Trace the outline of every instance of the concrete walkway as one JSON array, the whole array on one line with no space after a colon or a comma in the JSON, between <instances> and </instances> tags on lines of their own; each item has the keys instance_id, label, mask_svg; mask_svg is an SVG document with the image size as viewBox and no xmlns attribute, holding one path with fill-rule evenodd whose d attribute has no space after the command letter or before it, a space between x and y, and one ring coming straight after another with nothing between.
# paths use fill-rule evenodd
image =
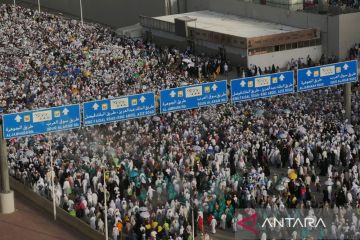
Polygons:
<instances>
[{"instance_id":1,"label":"concrete walkway","mask_svg":"<svg viewBox=\"0 0 360 240\"><path fill-rule=\"evenodd\" d=\"M15 205L16 211L12 214L4 215L0 214L0 239L3 240L75 240L84 239L77 232L73 232L72 230L58 222L55 223L52 218L53 216L34 206L30 204L15 193Z\"/></svg>"}]
</instances>

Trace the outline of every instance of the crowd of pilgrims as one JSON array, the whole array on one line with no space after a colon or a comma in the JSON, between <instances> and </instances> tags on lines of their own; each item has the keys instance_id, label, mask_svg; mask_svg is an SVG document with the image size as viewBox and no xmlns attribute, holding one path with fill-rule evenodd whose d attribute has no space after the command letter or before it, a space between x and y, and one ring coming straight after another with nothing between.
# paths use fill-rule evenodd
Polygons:
<instances>
[{"instance_id":1,"label":"crowd of pilgrims","mask_svg":"<svg viewBox=\"0 0 360 240\"><path fill-rule=\"evenodd\" d=\"M42 196L52 199L50 153L54 161L55 183L54 202L73 216L83 219L95 230L103 232L107 220L112 238L119 239L121 235L129 239L192 239L192 232L207 239L215 237L220 228L229 232L244 231L236 223L246 215L242 209L269 208L276 209L280 207L297 208L344 207L351 209L360 209L359 167L360 94L358 84L352 84L352 125L344 119L343 88L337 87L241 103L227 104L90 127L69 131L8 140L8 149L10 174ZM182 52L175 49L158 47L151 43L117 36L112 30L96 24L85 24L54 15L16 6L0 5L0 105L5 113L63 105L150 91L197 83L200 75L205 80L220 72L227 73L230 63L219 57L208 57L203 54L195 56L190 51ZM332 236L338 239L359 232L360 224L358 220L346 221L339 218L331 229ZM287 68L307 66L308 62L292 59ZM258 67L254 66L239 75L259 75ZM108 220L103 219L106 201ZM273 66L267 72L280 71ZM195 223L192 227L192 213Z\"/></svg>"}]
</instances>

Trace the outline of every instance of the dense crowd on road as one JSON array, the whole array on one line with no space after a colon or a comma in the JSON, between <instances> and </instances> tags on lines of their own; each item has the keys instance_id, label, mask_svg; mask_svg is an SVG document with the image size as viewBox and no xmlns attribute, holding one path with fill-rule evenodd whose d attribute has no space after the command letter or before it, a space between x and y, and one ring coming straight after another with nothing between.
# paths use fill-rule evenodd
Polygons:
<instances>
[{"instance_id":1,"label":"dense crowd on road","mask_svg":"<svg viewBox=\"0 0 360 240\"><path fill-rule=\"evenodd\" d=\"M330 0L329 3L330 6L346 7L350 8L357 9L359 10L360 8L360 4L359 0Z\"/></svg>"},{"instance_id":2,"label":"dense crowd on road","mask_svg":"<svg viewBox=\"0 0 360 240\"><path fill-rule=\"evenodd\" d=\"M341 87L330 88L254 101L221 105L90 127L70 131L9 140L8 145L10 174L43 196L52 199L50 156L54 160L55 184L55 203L71 215L82 219L99 232L105 232L105 208L106 204L110 234L117 240L123 234L129 239L191 239L192 231L197 236L215 233L220 229L237 232L242 230L236 223L245 216L241 209L259 208L345 206L360 207L359 169L360 143L360 95L358 83L352 86L352 125L344 120L343 91ZM96 24L85 24L46 13L38 13L30 9L0 5L0 106L7 113L88 101L169 88L211 79L218 74L230 71L230 62L218 56L194 55L190 50L183 52L170 48L161 48L152 43L117 36L112 30ZM338 240L360 231L360 221L350 227L339 221L332 233ZM337 60L323 57L319 59L291 59L288 70L311 65L315 62L326 63ZM237 72L243 76L281 71L275 65L263 70L255 66Z\"/></svg>"}]
</instances>

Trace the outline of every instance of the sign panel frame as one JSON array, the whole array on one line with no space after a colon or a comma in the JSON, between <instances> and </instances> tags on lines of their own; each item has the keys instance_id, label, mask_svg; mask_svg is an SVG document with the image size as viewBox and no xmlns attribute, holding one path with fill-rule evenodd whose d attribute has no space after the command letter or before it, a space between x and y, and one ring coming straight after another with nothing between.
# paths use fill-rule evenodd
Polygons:
<instances>
[{"instance_id":1,"label":"sign panel frame","mask_svg":"<svg viewBox=\"0 0 360 240\"><path fill-rule=\"evenodd\" d=\"M160 92L159 100L159 104L160 114L181 111L195 109L203 107L216 105L228 103L228 95L227 80L218 80L220 81L209 82L173 88L162 90ZM215 97L211 98L219 101L212 103L206 101L201 103L196 97L204 97L205 101L205 96L209 98L215 95L211 92L215 92L219 89L223 92L216 93L217 95L221 94L221 96L215 99ZM177 109L167 110L171 107L164 109L163 102L167 102L170 103L178 100L178 104L173 107ZM170 96L168 100L172 99L171 101L164 101L165 96ZM175 98L174 101L172 98ZM225 93L223 91L224 89Z\"/></svg>"},{"instance_id":2,"label":"sign panel frame","mask_svg":"<svg viewBox=\"0 0 360 240\"><path fill-rule=\"evenodd\" d=\"M144 93L118 97L109 99L97 100L90 101L82 103L83 109L83 124L85 127L103 124L123 121L156 115L156 111L155 94L152 92L148 92ZM149 104L152 103L152 111L148 113L145 113L139 116L135 113L136 116L127 116L122 115L119 111L131 111L136 108L143 104ZM95 118L91 121L97 121L93 123L87 122L89 115L94 114L99 110L99 114L110 114L110 112L114 115L114 119L105 119L111 116L103 116L99 118ZM114 111L119 113L120 114L114 114Z\"/></svg>"},{"instance_id":3,"label":"sign panel frame","mask_svg":"<svg viewBox=\"0 0 360 240\"><path fill-rule=\"evenodd\" d=\"M295 88L294 71L284 71L286 72L281 72L269 74L250 77L234 79L231 80L230 88L231 94L231 103L241 102L273 97L288 94L295 93ZM291 85L286 87L283 93L279 91L282 89L278 87L279 90L273 92L267 92L263 95L257 96L252 96L252 92L251 94L241 99L241 97L235 98L236 93L247 92L251 89L256 88L263 89L267 87L271 90L270 85L279 85L281 84ZM241 91L237 89L236 84L241 88L246 88ZM285 81L282 83L280 82Z\"/></svg>"},{"instance_id":4,"label":"sign panel frame","mask_svg":"<svg viewBox=\"0 0 360 240\"><path fill-rule=\"evenodd\" d=\"M350 61L346 61L329 64L300 69L297 70L297 92L301 92L319 89L323 88L336 86L344 84L358 81L358 60L351 60ZM301 86L306 84L300 84L303 82L309 82L312 81L318 84L311 87ZM340 73L343 71L346 71L348 76L341 77L338 81L339 76L344 75ZM338 82L348 78L354 78L354 80L350 80L341 82ZM355 72L349 72L352 70L350 69L348 73L349 68L354 68ZM331 79L332 77L337 79ZM331 81L337 81L333 83ZM352 76L348 75L352 74Z\"/></svg>"},{"instance_id":5,"label":"sign panel frame","mask_svg":"<svg viewBox=\"0 0 360 240\"><path fill-rule=\"evenodd\" d=\"M59 107L44 108L28 111L14 113L4 114L2 115L3 123L3 135L4 139L12 139L30 136L37 135L45 134L55 132L64 131L73 129L77 129L81 127L81 119L80 104L70 104L72 105L57 106ZM54 124L55 118L60 118L56 120L56 121L74 121L70 123L75 123L74 126L63 127L60 129L58 129L59 125ZM26 127L25 133L10 136L9 133L10 129L7 128L12 128L14 133L19 128L21 127L21 129ZM50 129L46 128L45 124L50 124L51 121L53 121L53 128L58 127L55 129ZM27 124L22 126L17 126L22 121ZM71 112L72 114L73 112L78 113L75 115L67 115ZM61 118L62 115L69 116L65 118ZM29 133L29 129L33 129L36 129ZM45 130L40 129L45 127ZM65 119L69 117L69 120ZM75 118L76 120L74 120L71 118ZM64 124L63 122L60 124Z\"/></svg>"}]
</instances>

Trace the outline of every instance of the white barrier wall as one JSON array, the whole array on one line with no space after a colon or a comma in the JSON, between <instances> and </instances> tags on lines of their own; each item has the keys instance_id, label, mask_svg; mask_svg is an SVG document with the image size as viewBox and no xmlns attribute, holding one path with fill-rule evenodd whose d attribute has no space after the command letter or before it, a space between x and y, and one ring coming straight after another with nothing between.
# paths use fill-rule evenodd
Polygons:
<instances>
[{"instance_id":1,"label":"white barrier wall","mask_svg":"<svg viewBox=\"0 0 360 240\"><path fill-rule=\"evenodd\" d=\"M304 58L305 62L309 54L311 58L313 61L317 61L320 59L322 52L322 48L320 44L320 46L316 46L300 48L288 50L269 53L250 56L248 56L248 67L252 64L258 66L259 66L263 69L274 63L276 65L274 66L279 66L281 68L287 67L288 62L293 58L296 59L300 58Z\"/></svg>"}]
</instances>

